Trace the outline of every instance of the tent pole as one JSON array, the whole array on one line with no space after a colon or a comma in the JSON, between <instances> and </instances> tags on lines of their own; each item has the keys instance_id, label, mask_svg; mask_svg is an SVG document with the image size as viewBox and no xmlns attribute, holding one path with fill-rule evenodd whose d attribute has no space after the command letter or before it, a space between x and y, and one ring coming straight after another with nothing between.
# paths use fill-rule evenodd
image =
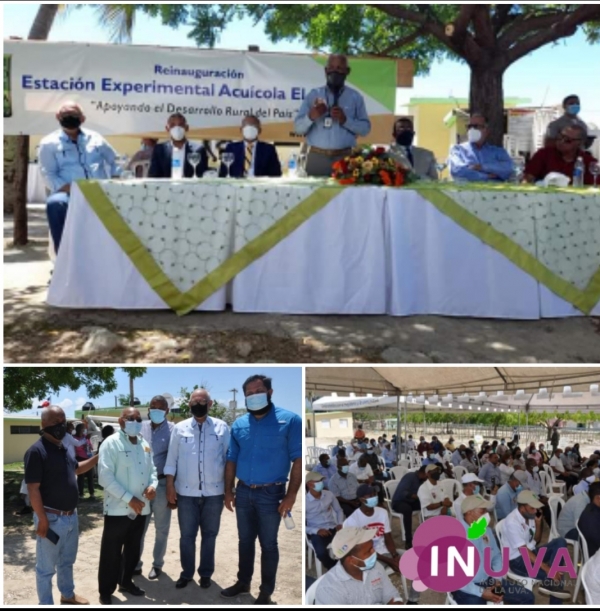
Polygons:
<instances>
[{"instance_id":1,"label":"tent pole","mask_svg":"<svg viewBox=\"0 0 600 611\"><path fill-rule=\"evenodd\" d=\"M425 405L423 408L423 436L427 435L426 434L426 418Z\"/></svg>"},{"instance_id":2,"label":"tent pole","mask_svg":"<svg viewBox=\"0 0 600 611\"><path fill-rule=\"evenodd\" d=\"M526 415L526 433L525 435L526 439L526 443L528 443L528 438L529 440L528 433L528 408L526 405L525 409Z\"/></svg>"},{"instance_id":3,"label":"tent pole","mask_svg":"<svg viewBox=\"0 0 600 611\"><path fill-rule=\"evenodd\" d=\"M407 417L407 407L406 400L405 400L404 404L405 410L404 408L405 428L405 459L408 459L408 448L407 444L408 438Z\"/></svg>"},{"instance_id":4,"label":"tent pole","mask_svg":"<svg viewBox=\"0 0 600 611\"><path fill-rule=\"evenodd\" d=\"M520 408L519 406L518 413L518 421L517 434L519 438L519 444L518 442L519 448L521 445L521 441L520 436L521 438L520 431L520 425L521 419Z\"/></svg>"},{"instance_id":5,"label":"tent pole","mask_svg":"<svg viewBox=\"0 0 600 611\"><path fill-rule=\"evenodd\" d=\"M313 419L313 447L316 447L316 433L317 435L316 426L316 418L314 410L314 399L315 398L311 397L311 404Z\"/></svg>"},{"instance_id":6,"label":"tent pole","mask_svg":"<svg viewBox=\"0 0 600 611\"><path fill-rule=\"evenodd\" d=\"M401 414L402 416L400 401L400 397L398 394L397 399L397 415L396 446L396 460L400 459L401 453ZM406 436L406 430L405 432L405 438Z\"/></svg>"}]
</instances>

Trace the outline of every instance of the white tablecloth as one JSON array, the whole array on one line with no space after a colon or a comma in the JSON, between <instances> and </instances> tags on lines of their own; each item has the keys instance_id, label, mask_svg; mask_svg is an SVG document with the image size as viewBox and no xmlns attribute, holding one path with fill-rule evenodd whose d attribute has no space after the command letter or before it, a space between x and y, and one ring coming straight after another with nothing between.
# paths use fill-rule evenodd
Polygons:
<instances>
[{"instance_id":1,"label":"white tablecloth","mask_svg":"<svg viewBox=\"0 0 600 611\"><path fill-rule=\"evenodd\" d=\"M47 198L45 185L39 164L30 163L28 167L28 175L27 198L27 203L45 203Z\"/></svg>"},{"instance_id":2,"label":"white tablecloth","mask_svg":"<svg viewBox=\"0 0 600 611\"><path fill-rule=\"evenodd\" d=\"M197 309L204 311L220 311L229 303L236 312L306 314L387 314L398 316L429 314L485 318L533 319L582 315L575 308L542 286L524 271L440 212L416 191L390 190L366 187L346 190L289 236L248 267ZM49 305L68 308L163 309L169 308L150 287L75 186L60 252L48 297ZM600 315L600 303L592 314Z\"/></svg>"}]
</instances>

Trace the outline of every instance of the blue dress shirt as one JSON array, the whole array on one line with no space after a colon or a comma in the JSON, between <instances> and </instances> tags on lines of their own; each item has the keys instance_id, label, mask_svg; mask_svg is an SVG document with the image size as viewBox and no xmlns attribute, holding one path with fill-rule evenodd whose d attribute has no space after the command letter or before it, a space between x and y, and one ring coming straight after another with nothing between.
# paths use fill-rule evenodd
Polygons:
<instances>
[{"instance_id":1,"label":"blue dress shirt","mask_svg":"<svg viewBox=\"0 0 600 611\"><path fill-rule=\"evenodd\" d=\"M61 129L44 138L41 142L39 153L39 161L42 173L50 190L54 194L66 185L70 185L77 180L93 179L104 180L120 174L120 170L116 165L116 152L100 134L86 129L81 129L76 143Z\"/></svg>"},{"instance_id":2,"label":"blue dress shirt","mask_svg":"<svg viewBox=\"0 0 600 611\"><path fill-rule=\"evenodd\" d=\"M507 483L500 487L496 496L496 511L497 519L501 520L507 517L513 510L517 508L516 499L518 497L518 493Z\"/></svg>"},{"instance_id":3,"label":"blue dress shirt","mask_svg":"<svg viewBox=\"0 0 600 611\"><path fill-rule=\"evenodd\" d=\"M329 530L334 528L339 525L343 525L345 518L344 514L336 497L330 491L323 490L320 498L315 498L310 492L306 494L306 534L310 535L317 534L319 530L324 529Z\"/></svg>"},{"instance_id":4,"label":"blue dress shirt","mask_svg":"<svg viewBox=\"0 0 600 611\"><path fill-rule=\"evenodd\" d=\"M355 90L348 87L343 88L337 105L344 110L347 120L343 126L335 120L331 128L325 128L325 121L329 113L314 122L310 119L309 114L316 100L320 98L327 101L329 109L334 105L334 95L328 87L323 87L311 91L305 99L299 111L295 121L295 133L306 137L308 145L327 150L338 150L356 147L358 136L367 136L371 130L371 122L368 116L363 96Z\"/></svg>"},{"instance_id":5,"label":"blue dress shirt","mask_svg":"<svg viewBox=\"0 0 600 611\"><path fill-rule=\"evenodd\" d=\"M450 159L450 169L453 179L471 182L507 182L514 172L514 163L504 148L486 144L480 148L470 143L464 143L454 147L451 152ZM471 166L481 165L482 171L472 170ZM489 176L491 174L499 177L494 179Z\"/></svg>"},{"instance_id":6,"label":"blue dress shirt","mask_svg":"<svg viewBox=\"0 0 600 611\"><path fill-rule=\"evenodd\" d=\"M175 424L166 420L162 424L155 429L152 428L152 422L149 420L145 420L142 425L142 430L141 434L152 450L154 463L156 467L158 476L164 475L164 469L167 458L171 434Z\"/></svg>"},{"instance_id":7,"label":"blue dress shirt","mask_svg":"<svg viewBox=\"0 0 600 611\"><path fill-rule=\"evenodd\" d=\"M328 483L330 478L338 472L335 466L331 465L328 467L323 467L320 463L313 468L313 472L319 473L319 474L323 475L324 479L324 487L328 489Z\"/></svg>"},{"instance_id":8,"label":"blue dress shirt","mask_svg":"<svg viewBox=\"0 0 600 611\"><path fill-rule=\"evenodd\" d=\"M247 485L260 485L287 482L292 462L302 457L302 438L303 430L301 416L274 406L267 415L260 419L251 414L246 414L235 421L231 430L231 441L226 461L237 463L236 477Z\"/></svg>"}]
</instances>

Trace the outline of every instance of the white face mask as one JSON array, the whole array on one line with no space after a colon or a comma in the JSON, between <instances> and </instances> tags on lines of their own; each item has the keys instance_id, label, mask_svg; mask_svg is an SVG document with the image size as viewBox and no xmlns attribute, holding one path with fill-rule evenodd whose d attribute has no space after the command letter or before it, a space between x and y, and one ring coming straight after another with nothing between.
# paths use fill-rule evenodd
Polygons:
<instances>
[{"instance_id":1,"label":"white face mask","mask_svg":"<svg viewBox=\"0 0 600 611\"><path fill-rule=\"evenodd\" d=\"M470 129L468 132L468 139L471 144L476 144L480 142L483 136L483 134L481 130L477 129Z\"/></svg>"},{"instance_id":2,"label":"white face mask","mask_svg":"<svg viewBox=\"0 0 600 611\"><path fill-rule=\"evenodd\" d=\"M243 128L242 132L244 139L249 142L253 142L257 140L259 135L259 129L252 125L248 125Z\"/></svg>"},{"instance_id":3,"label":"white face mask","mask_svg":"<svg viewBox=\"0 0 600 611\"><path fill-rule=\"evenodd\" d=\"M179 126L171 128L170 133L172 140L176 142L180 142L184 140L186 135L186 130L182 127Z\"/></svg>"}]
</instances>

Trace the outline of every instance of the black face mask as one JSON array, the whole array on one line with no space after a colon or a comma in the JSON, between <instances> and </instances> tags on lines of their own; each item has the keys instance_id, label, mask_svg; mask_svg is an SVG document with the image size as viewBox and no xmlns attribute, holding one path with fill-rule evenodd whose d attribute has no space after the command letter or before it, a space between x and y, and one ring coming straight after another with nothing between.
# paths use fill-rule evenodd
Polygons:
<instances>
[{"instance_id":1,"label":"black face mask","mask_svg":"<svg viewBox=\"0 0 600 611\"><path fill-rule=\"evenodd\" d=\"M400 146L408 147L412 146L414 139L415 135L415 131L402 131L401 133L397 134L396 139L396 143Z\"/></svg>"},{"instance_id":2,"label":"black face mask","mask_svg":"<svg viewBox=\"0 0 600 611\"><path fill-rule=\"evenodd\" d=\"M327 83L330 88L335 91L339 91L344 87L347 77L347 75L337 72L332 72L327 74Z\"/></svg>"},{"instance_id":3,"label":"black face mask","mask_svg":"<svg viewBox=\"0 0 600 611\"><path fill-rule=\"evenodd\" d=\"M57 424L50 427L43 428L39 435L43 435L43 433L46 433L53 437L59 441L62 441L65 437L67 433L67 426L66 422L62 422L64 423Z\"/></svg>"},{"instance_id":4,"label":"black face mask","mask_svg":"<svg viewBox=\"0 0 600 611\"><path fill-rule=\"evenodd\" d=\"M264 408L260 410L256 411L248 410L247 408L247 412L255 416L261 416L265 415L270 412L273 407L273 404L269 397L269 400L268 405Z\"/></svg>"},{"instance_id":5,"label":"black face mask","mask_svg":"<svg viewBox=\"0 0 600 611\"><path fill-rule=\"evenodd\" d=\"M79 129L82 123L81 117L75 116L64 116L60 121L61 126L66 129Z\"/></svg>"},{"instance_id":6,"label":"black face mask","mask_svg":"<svg viewBox=\"0 0 600 611\"><path fill-rule=\"evenodd\" d=\"M441 476L441 473L437 472L431 475L432 479L434 479L436 481L440 480Z\"/></svg>"},{"instance_id":7,"label":"black face mask","mask_svg":"<svg viewBox=\"0 0 600 611\"><path fill-rule=\"evenodd\" d=\"M196 404L190 405L190 409L193 416L198 418L202 418L206 416L208 412L208 403L203 404L195 403Z\"/></svg>"}]
</instances>

